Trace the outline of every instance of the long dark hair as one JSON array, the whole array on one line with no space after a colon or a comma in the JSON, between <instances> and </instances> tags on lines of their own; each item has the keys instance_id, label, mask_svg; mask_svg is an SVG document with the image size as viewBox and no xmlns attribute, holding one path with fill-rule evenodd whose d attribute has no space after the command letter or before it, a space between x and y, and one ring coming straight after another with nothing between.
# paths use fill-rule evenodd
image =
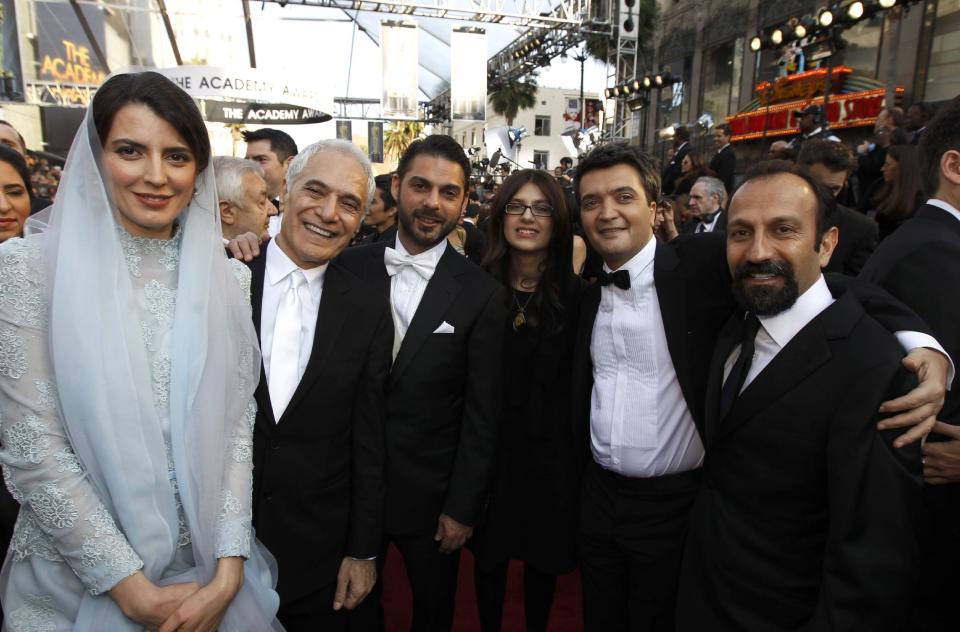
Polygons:
<instances>
[{"instance_id":1,"label":"long dark hair","mask_svg":"<svg viewBox=\"0 0 960 632\"><path fill-rule=\"evenodd\" d=\"M119 74L108 79L96 92L93 99L93 118L100 145L104 144L112 126L113 120L120 109L129 104L145 104L152 112L172 126L184 140L193 153L196 160L198 173L204 170L209 162L211 154L209 136L199 109L191 97L171 80L156 72L149 71L140 73Z\"/></svg>"},{"instance_id":2,"label":"long dark hair","mask_svg":"<svg viewBox=\"0 0 960 632\"><path fill-rule=\"evenodd\" d=\"M549 335L562 330L568 317L564 312L564 298L574 288L575 280L572 270L572 227L563 192L553 176L547 172L531 169L524 169L514 173L505 179L492 203L488 228L489 244L481 266L506 286L510 288L510 248L504 235L505 207L523 186L530 183L539 188L553 210L551 222L551 235L546 258L540 265L541 278L530 300L530 308L526 310L527 324ZM510 300L512 305L513 296L511 291Z\"/></svg>"},{"instance_id":3,"label":"long dark hair","mask_svg":"<svg viewBox=\"0 0 960 632\"><path fill-rule=\"evenodd\" d=\"M891 145L888 149L888 155L897 161L898 167L896 178L884 184L874 199L877 211L877 215L891 221L899 221L909 218L918 207L920 200L921 176L916 145Z\"/></svg>"}]
</instances>

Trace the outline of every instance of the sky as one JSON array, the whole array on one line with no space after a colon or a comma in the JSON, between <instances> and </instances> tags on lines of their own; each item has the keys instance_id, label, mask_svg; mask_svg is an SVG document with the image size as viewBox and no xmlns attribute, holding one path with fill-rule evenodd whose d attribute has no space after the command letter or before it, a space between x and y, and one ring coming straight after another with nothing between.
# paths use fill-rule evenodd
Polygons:
<instances>
[{"instance_id":1,"label":"sky","mask_svg":"<svg viewBox=\"0 0 960 632\"><path fill-rule=\"evenodd\" d=\"M289 73L311 77L334 97L379 98L381 85L381 52L378 45L366 34L358 29L343 11L290 5L282 8L274 3L259 4L250 2L258 68L283 70ZM433 57L449 55L441 42L448 42L452 27L472 24L454 20L414 18L420 25L419 41L422 55L426 53ZM580 89L580 65L574 59L554 59L550 67L541 69L537 84L546 87ZM335 135L333 122L323 124L284 127L300 144ZM515 38L519 32L510 27L487 25L488 43L488 57L500 50ZM606 82L606 65L591 60L586 63L584 84L587 92L602 93ZM386 14L360 13L360 21L369 26L374 38L379 39L378 27L379 19L391 17ZM243 46L243 55L234 64L247 66L246 46L241 23L239 39ZM449 67L447 60L421 59L422 63Z\"/></svg>"}]
</instances>

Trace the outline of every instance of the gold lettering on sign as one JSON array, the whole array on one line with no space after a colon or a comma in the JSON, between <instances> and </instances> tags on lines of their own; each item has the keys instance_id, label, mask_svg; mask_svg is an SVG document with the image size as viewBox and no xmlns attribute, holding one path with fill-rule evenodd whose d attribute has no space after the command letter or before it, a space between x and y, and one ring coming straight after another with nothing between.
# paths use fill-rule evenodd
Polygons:
<instances>
[{"instance_id":1,"label":"gold lettering on sign","mask_svg":"<svg viewBox=\"0 0 960 632\"><path fill-rule=\"evenodd\" d=\"M44 79L51 79L58 82L86 85L97 85L103 82L105 78L105 73L93 67L91 62L89 49L69 40L62 40L64 47L64 57L53 57L45 54L39 76Z\"/></svg>"}]
</instances>

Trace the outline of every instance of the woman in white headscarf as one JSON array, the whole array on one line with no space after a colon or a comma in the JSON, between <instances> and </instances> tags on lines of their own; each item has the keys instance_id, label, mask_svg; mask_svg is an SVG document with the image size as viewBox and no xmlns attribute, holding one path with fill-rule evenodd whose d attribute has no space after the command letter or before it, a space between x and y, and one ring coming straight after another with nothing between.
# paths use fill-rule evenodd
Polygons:
<instances>
[{"instance_id":1,"label":"woman in white headscarf","mask_svg":"<svg viewBox=\"0 0 960 632\"><path fill-rule=\"evenodd\" d=\"M189 96L160 74L149 73L114 75L99 88L71 148L56 201L45 220L27 228L28 238L7 240L0 248L0 454L5 482L22 507L0 581L6 629L15 631L92 630L279 630L274 572L251 533L251 451L259 354L250 316L248 270L224 258L207 133L199 111Z\"/></svg>"}]
</instances>

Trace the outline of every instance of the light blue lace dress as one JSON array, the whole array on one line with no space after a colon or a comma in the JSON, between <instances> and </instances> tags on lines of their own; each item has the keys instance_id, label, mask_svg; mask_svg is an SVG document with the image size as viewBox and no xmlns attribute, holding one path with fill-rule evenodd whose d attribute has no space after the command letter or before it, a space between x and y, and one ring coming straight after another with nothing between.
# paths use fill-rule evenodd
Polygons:
<instances>
[{"instance_id":1,"label":"light blue lace dress","mask_svg":"<svg viewBox=\"0 0 960 632\"><path fill-rule=\"evenodd\" d=\"M39 239L10 239L0 247L0 436L3 448L0 452L4 481L14 498L22 505L4 568L9 580L1 597L7 628L13 632L49 632L72 629L84 590L109 600L105 592L144 565L88 482L82 465L72 450L58 410L57 389L48 354L48 318ZM168 241L134 237L121 231L121 241L134 289L141 331L150 367L153 397L166 443L170 484L176 496L180 525L176 553L163 577L173 576L194 565L191 538L180 503L170 444L169 410L170 356L181 232ZM251 544L252 439L255 405L251 400L244 418L235 422L226 462L217 541L217 557L249 556ZM244 265L232 262L240 290L249 298L250 272Z\"/></svg>"}]
</instances>

